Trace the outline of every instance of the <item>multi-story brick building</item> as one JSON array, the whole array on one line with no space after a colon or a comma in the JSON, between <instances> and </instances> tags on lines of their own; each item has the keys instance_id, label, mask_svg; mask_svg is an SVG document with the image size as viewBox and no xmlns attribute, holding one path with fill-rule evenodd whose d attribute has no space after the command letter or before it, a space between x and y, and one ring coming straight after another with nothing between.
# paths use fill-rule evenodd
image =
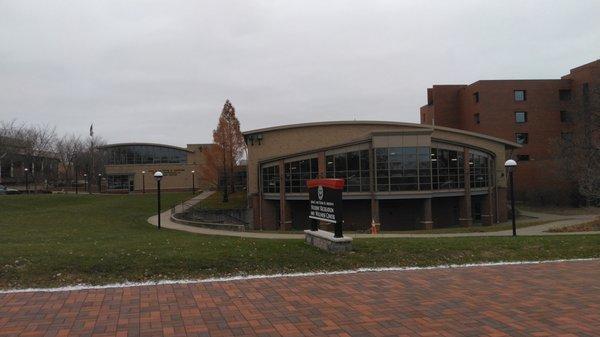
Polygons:
<instances>
[{"instance_id":1,"label":"multi-story brick building","mask_svg":"<svg viewBox=\"0 0 600 337\"><path fill-rule=\"evenodd\" d=\"M573 190L573 182L561 172L557 155L557 149L561 140L568 139L573 135L575 115L580 114L583 100L592 92L598 92L600 85L600 59L570 70L569 74L557 79L499 80L481 80L469 85L435 85L427 90L428 104L420 108L421 123L443 126L476 132L516 142L524 146L516 150L510 155L520 163L515 176L517 190L522 197L528 197L550 195L560 191L564 202L570 197L566 191ZM598 111L600 107L597 101L593 101L592 111Z\"/></svg>"}]
</instances>

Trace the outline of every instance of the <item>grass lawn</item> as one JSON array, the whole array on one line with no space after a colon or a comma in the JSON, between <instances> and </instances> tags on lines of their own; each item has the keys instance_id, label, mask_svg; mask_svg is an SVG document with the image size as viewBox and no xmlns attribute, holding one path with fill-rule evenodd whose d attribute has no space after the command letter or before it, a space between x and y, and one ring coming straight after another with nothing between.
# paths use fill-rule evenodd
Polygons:
<instances>
[{"instance_id":1,"label":"grass lawn","mask_svg":"<svg viewBox=\"0 0 600 337\"><path fill-rule=\"evenodd\" d=\"M213 210L220 209L237 209L246 208L246 193L245 191L230 193L228 197L229 201L225 203L222 201L223 195L222 191L217 191L209 197L201 201L195 208L209 209Z\"/></svg>"},{"instance_id":2,"label":"grass lawn","mask_svg":"<svg viewBox=\"0 0 600 337\"><path fill-rule=\"evenodd\" d=\"M206 236L156 228L146 223L146 218L154 213L155 195L99 195L21 195L0 197L0 288L15 288L65 285L81 283L102 284L112 282L188 278L200 278L212 276L345 269L361 267L398 266L422 266L452 263L470 263L488 261L533 260L567 258L600 257L600 235L531 237L449 238L427 239L358 239L354 241L355 251L344 255L333 255L304 244L302 240L264 240ZM189 194L165 193L163 203L165 208L191 196Z\"/></svg>"}]
</instances>

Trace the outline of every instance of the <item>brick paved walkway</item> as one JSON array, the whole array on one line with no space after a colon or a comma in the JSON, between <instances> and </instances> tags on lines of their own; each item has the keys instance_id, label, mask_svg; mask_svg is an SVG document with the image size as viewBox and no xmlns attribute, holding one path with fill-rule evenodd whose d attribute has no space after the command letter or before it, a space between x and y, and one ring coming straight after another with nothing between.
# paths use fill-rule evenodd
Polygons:
<instances>
[{"instance_id":1,"label":"brick paved walkway","mask_svg":"<svg viewBox=\"0 0 600 337\"><path fill-rule=\"evenodd\" d=\"M0 294L0 336L286 336L585 336L599 336L600 327L600 260L589 261L447 269L443 269L264 279L179 285L167 285L64 292Z\"/></svg>"}]
</instances>

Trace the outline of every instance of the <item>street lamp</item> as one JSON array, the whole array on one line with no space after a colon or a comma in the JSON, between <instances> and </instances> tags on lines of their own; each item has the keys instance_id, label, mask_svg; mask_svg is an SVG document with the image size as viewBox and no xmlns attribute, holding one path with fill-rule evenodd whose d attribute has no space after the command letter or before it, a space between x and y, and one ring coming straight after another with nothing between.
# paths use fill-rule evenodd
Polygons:
<instances>
[{"instance_id":1,"label":"street lamp","mask_svg":"<svg viewBox=\"0 0 600 337\"><path fill-rule=\"evenodd\" d=\"M100 172L98 175L98 193L101 193L101 179L102 175Z\"/></svg>"},{"instance_id":2,"label":"street lamp","mask_svg":"<svg viewBox=\"0 0 600 337\"><path fill-rule=\"evenodd\" d=\"M192 175L192 192L194 195L195 191L195 170L193 170L191 171Z\"/></svg>"},{"instance_id":3,"label":"street lamp","mask_svg":"<svg viewBox=\"0 0 600 337\"><path fill-rule=\"evenodd\" d=\"M29 169L28 168L24 168L25 176L26 192L26 194L29 194L28 179L28 173Z\"/></svg>"},{"instance_id":4,"label":"street lamp","mask_svg":"<svg viewBox=\"0 0 600 337\"><path fill-rule=\"evenodd\" d=\"M86 191L91 192L88 189L88 178L86 173L83 174L84 179L85 189Z\"/></svg>"},{"instance_id":5,"label":"street lamp","mask_svg":"<svg viewBox=\"0 0 600 337\"><path fill-rule=\"evenodd\" d=\"M142 193L145 194L145 176L146 172L144 169L142 172Z\"/></svg>"},{"instance_id":6,"label":"street lamp","mask_svg":"<svg viewBox=\"0 0 600 337\"><path fill-rule=\"evenodd\" d=\"M78 170L76 166L74 167L75 183L75 194L78 194Z\"/></svg>"},{"instance_id":7,"label":"street lamp","mask_svg":"<svg viewBox=\"0 0 600 337\"><path fill-rule=\"evenodd\" d=\"M157 184L157 214L158 220L157 225L158 223L158 229L162 228L161 227L161 213L160 215L161 206L160 183L163 176L163 173L157 170L154 174Z\"/></svg>"},{"instance_id":8,"label":"street lamp","mask_svg":"<svg viewBox=\"0 0 600 337\"><path fill-rule=\"evenodd\" d=\"M517 165L516 161L512 159L510 159L505 162L505 167L508 171L509 175L510 190L511 198L512 223L512 226L513 236L516 236L516 222L515 207L514 186L513 171L514 171Z\"/></svg>"}]
</instances>

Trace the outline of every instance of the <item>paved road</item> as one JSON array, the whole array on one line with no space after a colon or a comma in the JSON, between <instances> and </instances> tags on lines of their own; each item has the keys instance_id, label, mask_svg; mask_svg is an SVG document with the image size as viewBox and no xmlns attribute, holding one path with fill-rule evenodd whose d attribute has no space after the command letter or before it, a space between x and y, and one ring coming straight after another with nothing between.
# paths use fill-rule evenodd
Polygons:
<instances>
[{"instance_id":1,"label":"paved road","mask_svg":"<svg viewBox=\"0 0 600 337\"><path fill-rule=\"evenodd\" d=\"M524 215L531 217L531 220L526 220L523 222L540 221L552 221L542 225L519 228L518 235L570 235L593 234L600 234L600 231L586 232L573 232L555 233L547 232L548 229L559 227L564 227L588 222L594 220L597 215L574 215L566 216L533 212L520 212ZM212 229L188 225L177 223L171 220L171 210L161 213L161 226L167 228L201 234L254 238L275 239L304 239L304 234L283 232L279 233L269 232L244 232ZM344 234L354 238L417 238L446 237L470 237L493 236L508 236L512 235L512 230L505 230L494 232L454 233L442 234L438 233L424 234L398 233L384 233L375 235L367 234ZM176 211L179 212L196 204L214 193L210 191L206 191L191 199L185 202L183 206L176 206ZM148 222L156 226L157 222L157 216L148 217Z\"/></svg>"},{"instance_id":2,"label":"paved road","mask_svg":"<svg viewBox=\"0 0 600 337\"><path fill-rule=\"evenodd\" d=\"M0 336L342 336L597 336L600 331L600 260L496 266L312 276L187 284L87 290L63 292L0 294Z\"/></svg>"}]
</instances>

